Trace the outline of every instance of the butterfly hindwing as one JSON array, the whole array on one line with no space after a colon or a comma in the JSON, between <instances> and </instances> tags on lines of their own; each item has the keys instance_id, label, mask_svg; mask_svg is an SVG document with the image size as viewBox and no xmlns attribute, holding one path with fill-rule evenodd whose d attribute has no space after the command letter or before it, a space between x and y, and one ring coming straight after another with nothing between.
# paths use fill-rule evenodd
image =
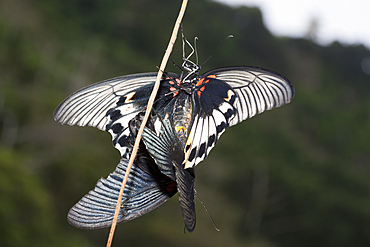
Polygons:
<instances>
[{"instance_id":1,"label":"butterfly hindwing","mask_svg":"<svg viewBox=\"0 0 370 247\"><path fill-rule=\"evenodd\" d=\"M186 143L185 150L186 159L185 160L185 167L187 168L192 167L205 159L210 151L216 143L219 137L227 127L230 120L234 117L235 109L233 105L235 98L235 94L230 86L222 81L214 79L214 76L203 77L197 82L195 90L193 94L194 110L193 119L189 136Z\"/></svg>"},{"instance_id":2,"label":"butterfly hindwing","mask_svg":"<svg viewBox=\"0 0 370 247\"><path fill-rule=\"evenodd\" d=\"M183 148L184 145L178 139L176 131L174 130L173 123L167 118L162 121L162 127L159 135L147 128L145 128L142 137L149 153L153 158L160 169L165 174L172 169L173 173L174 173L177 185L177 189L179 193L179 201L185 224L186 228L190 233L194 230L196 222L196 218L195 203L194 199L195 193L194 185L195 181L195 177L193 169L184 169L183 164L184 157Z\"/></svg>"},{"instance_id":3,"label":"butterfly hindwing","mask_svg":"<svg viewBox=\"0 0 370 247\"><path fill-rule=\"evenodd\" d=\"M137 165L133 164L132 168L126 184L118 217L118 223L129 221L151 211L165 202L177 192L175 182L161 173L155 166L149 166L145 164ZM123 178L127 168L128 160L122 159L114 172L109 175L107 179L101 178L97 183L94 189L87 194L77 203L71 208L68 214L68 219L69 223L76 227L86 229L94 229L108 227L111 225L115 211L117 201ZM140 166L145 166L145 169L141 169Z\"/></svg>"}]
</instances>

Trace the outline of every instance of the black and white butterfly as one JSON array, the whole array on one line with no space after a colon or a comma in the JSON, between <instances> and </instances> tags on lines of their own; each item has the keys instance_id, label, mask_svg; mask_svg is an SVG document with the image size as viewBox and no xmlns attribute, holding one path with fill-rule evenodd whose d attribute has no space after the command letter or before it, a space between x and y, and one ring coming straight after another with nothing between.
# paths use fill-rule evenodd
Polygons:
<instances>
[{"instance_id":1,"label":"black and white butterfly","mask_svg":"<svg viewBox=\"0 0 370 247\"><path fill-rule=\"evenodd\" d=\"M153 107L152 121L154 125L150 132L146 131L143 138L149 153L158 166L161 173L178 184L176 189L180 192L180 201L186 226L189 231L193 231L195 224L195 218L194 191L188 192L194 184L194 174L192 169L200 162L205 159L226 128L265 111L278 107L290 102L294 96L294 87L288 79L276 73L260 68L243 66L214 69L199 76L200 66L189 60L192 53L188 57L184 57L184 62L181 67L186 71L180 75L172 73L164 73ZM92 126L111 133L114 146L119 150L123 159L128 159L131 153L131 145L128 145L134 137L129 127L130 121L145 111L149 97L153 88L157 73L147 73L123 76L107 80L84 88L76 92L63 101L57 108L54 113L55 120L62 124L85 126ZM171 138L165 139L165 143L179 143L180 148L176 148L176 160L171 160L172 164L162 165L157 151L162 147L150 142L149 135L152 139L163 140L163 133L175 134L177 139ZM181 199L184 195L182 193L190 193L186 203L182 204ZM179 179L185 179L183 187L179 186ZM169 173L169 166L173 169Z\"/></svg>"}]
</instances>

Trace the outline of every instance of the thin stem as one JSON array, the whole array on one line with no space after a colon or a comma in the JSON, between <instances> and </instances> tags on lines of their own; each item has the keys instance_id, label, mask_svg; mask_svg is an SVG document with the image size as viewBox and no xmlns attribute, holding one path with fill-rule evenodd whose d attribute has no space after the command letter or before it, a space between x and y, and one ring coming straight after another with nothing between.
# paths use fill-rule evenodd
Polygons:
<instances>
[{"instance_id":1,"label":"thin stem","mask_svg":"<svg viewBox=\"0 0 370 247\"><path fill-rule=\"evenodd\" d=\"M120 191L116 206L115 213L112 224L107 243L107 247L111 246L116 226L124 189L127 182L130 171L137 152L138 148L144 128L148 119L158 90L160 85L160 82L168 60L172 51L174 43L175 43L177 35L187 4L188 0L183 0L183 2L177 19L173 30L171 38L163 58L158 73L155 84L152 91L151 95L149 99L145 115L136 138L135 142L125 174Z\"/></svg>"}]
</instances>

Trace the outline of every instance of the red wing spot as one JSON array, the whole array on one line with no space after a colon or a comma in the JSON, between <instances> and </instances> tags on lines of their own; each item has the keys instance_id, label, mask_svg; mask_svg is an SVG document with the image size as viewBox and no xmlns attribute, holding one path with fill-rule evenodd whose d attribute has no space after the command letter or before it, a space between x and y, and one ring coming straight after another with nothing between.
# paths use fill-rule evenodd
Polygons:
<instances>
[{"instance_id":1,"label":"red wing spot","mask_svg":"<svg viewBox=\"0 0 370 247\"><path fill-rule=\"evenodd\" d=\"M208 78L216 78L216 75L210 75L208 76L206 77Z\"/></svg>"},{"instance_id":2,"label":"red wing spot","mask_svg":"<svg viewBox=\"0 0 370 247\"><path fill-rule=\"evenodd\" d=\"M202 79L197 82L196 86L199 86L203 83L204 79L203 77Z\"/></svg>"},{"instance_id":3,"label":"red wing spot","mask_svg":"<svg viewBox=\"0 0 370 247\"><path fill-rule=\"evenodd\" d=\"M174 80L176 81L178 86L182 85L181 84L181 81L177 78Z\"/></svg>"},{"instance_id":4,"label":"red wing spot","mask_svg":"<svg viewBox=\"0 0 370 247\"><path fill-rule=\"evenodd\" d=\"M207 80L203 83L208 83L210 81L208 80Z\"/></svg>"},{"instance_id":5,"label":"red wing spot","mask_svg":"<svg viewBox=\"0 0 370 247\"><path fill-rule=\"evenodd\" d=\"M196 92L198 93L198 94L199 99L201 95L201 91Z\"/></svg>"},{"instance_id":6,"label":"red wing spot","mask_svg":"<svg viewBox=\"0 0 370 247\"><path fill-rule=\"evenodd\" d=\"M176 82L172 81L167 82L172 85L175 84L175 83Z\"/></svg>"},{"instance_id":7,"label":"red wing spot","mask_svg":"<svg viewBox=\"0 0 370 247\"><path fill-rule=\"evenodd\" d=\"M170 192L174 190L175 189L177 189L177 183L175 182L173 182L169 184L166 189L168 193L169 192Z\"/></svg>"},{"instance_id":8,"label":"red wing spot","mask_svg":"<svg viewBox=\"0 0 370 247\"><path fill-rule=\"evenodd\" d=\"M172 91L176 91L173 93L173 97L175 97L178 93L179 92L175 90L178 90L174 87L170 87L169 90Z\"/></svg>"},{"instance_id":9,"label":"red wing spot","mask_svg":"<svg viewBox=\"0 0 370 247\"><path fill-rule=\"evenodd\" d=\"M205 90L205 86L204 86L200 88L200 91L204 91Z\"/></svg>"}]
</instances>

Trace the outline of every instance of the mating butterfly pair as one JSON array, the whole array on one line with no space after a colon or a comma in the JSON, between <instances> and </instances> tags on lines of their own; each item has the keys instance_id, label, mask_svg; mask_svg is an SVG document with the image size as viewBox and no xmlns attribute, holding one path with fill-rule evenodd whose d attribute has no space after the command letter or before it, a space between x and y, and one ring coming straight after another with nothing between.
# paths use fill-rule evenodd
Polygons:
<instances>
[{"instance_id":1,"label":"mating butterfly pair","mask_svg":"<svg viewBox=\"0 0 370 247\"><path fill-rule=\"evenodd\" d=\"M270 110L290 102L294 96L294 87L288 79L278 74L261 68L240 66L215 69L199 75L200 66L188 60L191 54L182 63L185 74L164 73L150 119L143 133L143 144L140 148L141 154L137 157L130 173L123 197L118 222L123 222L133 219L154 209L179 192L179 200L187 230L191 232L195 229L194 174L194 167L200 162L205 159L225 129L266 110ZM91 85L76 92L63 101L54 112L54 119L62 124L94 127L109 132L112 136L113 145L120 151L122 158L115 171L106 179L100 179L95 188L83 197L69 212L68 221L76 227L92 229L110 226L114 215L115 205L139 124L156 79L157 73L145 73L118 77Z\"/></svg>"}]
</instances>

